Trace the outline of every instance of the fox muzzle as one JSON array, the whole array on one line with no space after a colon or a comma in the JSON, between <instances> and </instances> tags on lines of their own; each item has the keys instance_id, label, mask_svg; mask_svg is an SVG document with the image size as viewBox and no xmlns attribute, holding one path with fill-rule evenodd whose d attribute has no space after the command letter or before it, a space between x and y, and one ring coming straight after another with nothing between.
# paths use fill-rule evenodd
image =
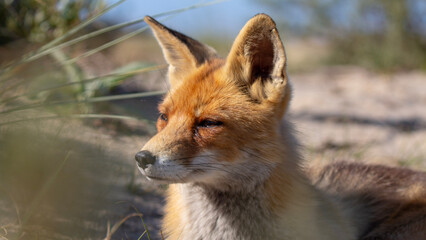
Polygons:
<instances>
[{"instance_id":1,"label":"fox muzzle","mask_svg":"<svg viewBox=\"0 0 426 240\"><path fill-rule=\"evenodd\" d=\"M150 152L146 150L144 150L139 152L135 155L135 159L137 163L140 168L145 169L151 164L152 165L155 163L156 159L156 157Z\"/></svg>"}]
</instances>

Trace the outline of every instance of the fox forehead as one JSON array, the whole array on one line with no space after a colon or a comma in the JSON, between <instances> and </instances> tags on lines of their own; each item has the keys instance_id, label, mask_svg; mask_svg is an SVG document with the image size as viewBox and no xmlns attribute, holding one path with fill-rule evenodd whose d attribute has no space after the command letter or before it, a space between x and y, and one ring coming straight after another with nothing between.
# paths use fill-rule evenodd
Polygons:
<instances>
[{"instance_id":1,"label":"fox forehead","mask_svg":"<svg viewBox=\"0 0 426 240\"><path fill-rule=\"evenodd\" d=\"M180 114L186 114L190 116L198 118L202 116L208 118L225 117L231 112L240 111L244 104L242 103L249 101L249 97L241 92L238 87L230 81L227 80L227 76L224 75L222 69L224 61L220 59L214 59L216 60L207 62L201 66L194 72L189 74L178 84L171 89L163 101L159 106L159 111L173 116L178 110Z\"/></svg>"}]
</instances>

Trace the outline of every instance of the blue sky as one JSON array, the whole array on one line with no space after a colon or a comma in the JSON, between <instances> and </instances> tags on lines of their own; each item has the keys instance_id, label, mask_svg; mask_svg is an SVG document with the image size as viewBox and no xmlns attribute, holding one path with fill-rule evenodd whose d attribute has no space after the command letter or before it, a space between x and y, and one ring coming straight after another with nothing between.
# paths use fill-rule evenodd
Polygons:
<instances>
[{"instance_id":1,"label":"blue sky","mask_svg":"<svg viewBox=\"0 0 426 240\"><path fill-rule=\"evenodd\" d=\"M248 19L258 13L267 13L278 22L284 21L290 25L294 31L302 29L309 23L311 11L308 9L303 9L296 5L297 0L287 1L276 9L272 9L271 7L264 4L260 4L258 0L225 0L225 1L205 7L190 10L176 15L170 18L163 18L157 19L161 22L172 28L192 36L207 35L215 35L215 33L220 33L220 37L233 38ZM164 12L190 6L196 4L208 2L212 0L126 0L124 3L107 13L103 18L112 22L120 22L129 21L142 18L146 15L153 15ZM357 4L357 0L342 0L337 2L328 10L334 24L344 28L349 26L351 15ZM426 35L426 1L422 0L405 0L410 5L409 10L412 14L411 15L417 24L417 29ZM368 31L377 31L383 28L382 24L383 16L370 14L360 18L360 27ZM104 0L108 5L113 4L119 0Z\"/></svg>"},{"instance_id":2,"label":"blue sky","mask_svg":"<svg viewBox=\"0 0 426 240\"><path fill-rule=\"evenodd\" d=\"M269 8L259 4L253 0L229 0L209 6L191 10L174 16L170 18L158 19L163 23L172 28L187 34L213 34L216 32L220 32L221 37L234 37L247 20L258 13L271 13ZM189 6L199 3L207 2L208 1L192 0L127 0L119 6L112 10L103 17L106 19L116 22L128 21L137 19L147 15L151 15ZM110 5L118 0L107 0L106 2Z\"/></svg>"}]
</instances>

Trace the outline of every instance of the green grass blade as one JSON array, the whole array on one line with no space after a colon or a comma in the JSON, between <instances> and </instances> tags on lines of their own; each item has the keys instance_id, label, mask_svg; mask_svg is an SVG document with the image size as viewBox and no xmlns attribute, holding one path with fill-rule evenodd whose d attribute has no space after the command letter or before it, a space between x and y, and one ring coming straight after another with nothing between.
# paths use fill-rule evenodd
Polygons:
<instances>
[{"instance_id":1,"label":"green grass blade","mask_svg":"<svg viewBox=\"0 0 426 240\"><path fill-rule=\"evenodd\" d=\"M144 119L142 119L134 117L119 115L101 114L72 114L70 115L59 115L49 116L33 117L22 119L15 120L6 122L0 123L0 126L8 125L13 124L29 121L40 121L45 120L64 119L107 119L126 120L130 120L141 121L149 125L153 125L153 123Z\"/></svg>"},{"instance_id":2,"label":"green grass blade","mask_svg":"<svg viewBox=\"0 0 426 240\"><path fill-rule=\"evenodd\" d=\"M21 95L14 96L6 99L0 100L0 103L7 103L16 99L23 97L27 97L35 95L40 93L45 92L56 90L65 87L83 83L88 83L96 81L101 81L110 77L129 77L133 76L137 74L153 71L164 69L166 69L168 65L154 65L156 66L152 66L136 70L126 72L122 73L112 73L108 74L79 81L70 82L49 87L35 90L25 93Z\"/></svg>"},{"instance_id":3,"label":"green grass blade","mask_svg":"<svg viewBox=\"0 0 426 240\"><path fill-rule=\"evenodd\" d=\"M47 192L55 181L55 180L65 165L65 164L69 158L71 152L69 151L59 166L54 172L48 179L44 185L42 187L35 197L32 201L26 213L23 217L22 224L23 226L28 221L33 213L34 213L35 209L40 203L43 197ZM18 236L20 235L19 233Z\"/></svg>"},{"instance_id":4,"label":"green grass blade","mask_svg":"<svg viewBox=\"0 0 426 240\"><path fill-rule=\"evenodd\" d=\"M146 229L138 238L137 240L139 240L147 233Z\"/></svg>"},{"instance_id":5,"label":"green grass blade","mask_svg":"<svg viewBox=\"0 0 426 240\"><path fill-rule=\"evenodd\" d=\"M0 76L3 79L0 79L0 83L8 79L1 76L1 74L8 71L17 65L35 60L50 53L56 49L63 48L82 41L94 36L123 27L138 23L143 21L143 19L138 19L130 22L119 24L105 28L79 38L71 40L68 42L63 43L63 45L53 46L69 36L75 33L92 22L100 16L106 12L124 2L126 0L120 0L120 1L108 7L99 13L72 29L70 31L58 38L45 45L36 51L26 55L17 62L5 67L2 69L0 69ZM77 57L64 62L64 64L72 64L80 58L87 57L93 54L103 50L116 44L120 42L130 38L146 30L146 26L145 28L137 30L103 45L95 49L93 49ZM190 10L207 6L223 2L228 0L217 0L203 3L195 4L191 6L161 13L152 15L154 17L162 17L176 14Z\"/></svg>"},{"instance_id":6,"label":"green grass blade","mask_svg":"<svg viewBox=\"0 0 426 240\"><path fill-rule=\"evenodd\" d=\"M220 3L221 2L230 1L228 0L216 0L214 1L210 1L202 3L195 4L187 7L182 8L169 11L153 15L151 16L155 18L171 15L172 15L190 10L208 6Z\"/></svg>"},{"instance_id":7,"label":"green grass blade","mask_svg":"<svg viewBox=\"0 0 426 240\"><path fill-rule=\"evenodd\" d=\"M47 44L39 49L34 53L24 56L24 58L16 64L16 65L36 60L40 58L49 54L56 49L64 48L104 33L132 25L143 22L143 18L142 18L127 22L118 24L101 29L77 38L71 40L55 46L54 45L58 43L67 37L75 33L92 22L100 16L109 10L121 4L125 0L121 0L107 8L91 18L80 25L76 26L75 29L70 30L69 32ZM152 15L152 17L162 17L176 14L190 10L207 6L219 3L228 0L218 0L204 3L197 4L187 7L173 10L157 14ZM110 46L107 45L99 49L102 50ZM132 34L129 38L133 36Z\"/></svg>"},{"instance_id":8,"label":"green grass blade","mask_svg":"<svg viewBox=\"0 0 426 240\"><path fill-rule=\"evenodd\" d=\"M54 39L48 43L44 45L35 51L29 53L25 55L19 60L17 62L13 62L1 68L0 69L0 74L1 74L8 71L14 67L18 65L26 62L26 59L39 53L42 52L47 49L52 47L63 40L79 31L94 21L108 11L116 7L122 3L127 0L119 0L119 1L104 9L98 13L86 20L71 29L63 35L59 37Z\"/></svg>"},{"instance_id":9,"label":"green grass blade","mask_svg":"<svg viewBox=\"0 0 426 240\"><path fill-rule=\"evenodd\" d=\"M39 49L42 51L55 45L63 40L79 31L88 25L93 22L105 13L121 4L127 0L120 0L96 14L88 19L84 21L67 32L63 35L53 40L42 47Z\"/></svg>"},{"instance_id":10,"label":"green grass blade","mask_svg":"<svg viewBox=\"0 0 426 240\"><path fill-rule=\"evenodd\" d=\"M108 228L107 235L104 240L110 240L112 236L126 220L132 217L138 216L140 217L143 215L140 213L133 213L126 216L116 223L114 224L112 228L111 229L108 223Z\"/></svg>"},{"instance_id":11,"label":"green grass blade","mask_svg":"<svg viewBox=\"0 0 426 240\"><path fill-rule=\"evenodd\" d=\"M147 235L148 240L151 240L149 233L149 232L145 223L141 215L140 218L144 228Z\"/></svg>"},{"instance_id":12,"label":"green grass blade","mask_svg":"<svg viewBox=\"0 0 426 240\"><path fill-rule=\"evenodd\" d=\"M142 28L129 33L122 36L109 42L91 50L84 53L76 57L64 62L63 64L71 64L75 63L78 59L87 57L103 50L121 42L126 40L139 34L148 29L148 27L146 26Z\"/></svg>"},{"instance_id":13,"label":"green grass blade","mask_svg":"<svg viewBox=\"0 0 426 240\"><path fill-rule=\"evenodd\" d=\"M40 58L47 55L53 51L57 49L68 47L75 44L105 33L118 29L133 25L144 21L143 18L139 19L106 27L90 33L84 35L71 40L65 42L41 52L30 57L24 60L24 62L28 62L39 59Z\"/></svg>"},{"instance_id":14,"label":"green grass blade","mask_svg":"<svg viewBox=\"0 0 426 240\"><path fill-rule=\"evenodd\" d=\"M100 46L85 53L67 61L66 64L75 63L78 59L87 57L112 46L126 40L139 34L148 29L148 26L146 26L142 28L129 33L119 38ZM187 7L169 11L158 14L153 15L153 17L157 17L172 16L182 12L207 6L214 4L216 4L220 2L226 1L228 0L215 0L217 1L212 1L204 3L197 4Z\"/></svg>"},{"instance_id":15,"label":"green grass blade","mask_svg":"<svg viewBox=\"0 0 426 240\"><path fill-rule=\"evenodd\" d=\"M166 93L166 91L151 91L153 92L148 92L128 94L117 95L109 96L97 97L89 98L81 100L72 100L56 101L45 103L37 103L24 105L13 108L6 110L0 112L0 114L4 114L22 110L33 109L44 107L56 106L58 105L81 104L82 104L111 101L128 99L144 97L162 95Z\"/></svg>"},{"instance_id":16,"label":"green grass blade","mask_svg":"<svg viewBox=\"0 0 426 240\"><path fill-rule=\"evenodd\" d=\"M79 74L79 69L76 65L70 64L64 64L68 59L68 58L65 53L61 50L60 49L56 49L56 50L51 52L51 56L59 63L61 63L63 70L66 75L68 79L68 82L80 82L81 84L80 88L84 89L84 84L81 83L82 79L82 77L80 73Z\"/></svg>"},{"instance_id":17,"label":"green grass blade","mask_svg":"<svg viewBox=\"0 0 426 240\"><path fill-rule=\"evenodd\" d=\"M151 240L149 233L149 232L145 223L142 217L142 215L140 215L140 219L145 231L142 234L138 239L138 240L142 238L142 236L146 235L145 234L146 232L148 240ZM133 205L132 204L133 209L138 213L139 213L138 209Z\"/></svg>"},{"instance_id":18,"label":"green grass blade","mask_svg":"<svg viewBox=\"0 0 426 240\"><path fill-rule=\"evenodd\" d=\"M1 100L1 96L7 92L9 92L13 89L17 87L22 86L20 85L25 83L24 82L22 79L16 80L15 81L10 83L5 86L5 85L0 86L0 98Z\"/></svg>"}]
</instances>

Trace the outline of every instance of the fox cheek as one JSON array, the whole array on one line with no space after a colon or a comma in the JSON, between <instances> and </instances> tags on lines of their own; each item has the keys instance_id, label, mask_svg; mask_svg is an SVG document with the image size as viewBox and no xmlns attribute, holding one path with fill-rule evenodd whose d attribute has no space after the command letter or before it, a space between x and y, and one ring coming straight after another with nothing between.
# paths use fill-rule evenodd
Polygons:
<instances>
[{"instance_id":1,"label":"fox cheek","mask_svg":"<svg viewBox=\"0 0 426 240\"><path fill-rule=\"evenodd\" d=\"M196 128L194 131L194 139L197 143L199 146L204 147L209 145L218 138L220 134L223 130L223 127L216 127L212 128Z\"/></svg>"},{"instance_id":2,"label":"fox cheek","mask_svg":"<svg viewBox=\"0 0 426 240\"><path fill-rule=\"evenodd\" d=\"M156 126L157 132L160 132L165 126L165 124L159 121L157 121Z\"/></svg>"}]
</instances>

